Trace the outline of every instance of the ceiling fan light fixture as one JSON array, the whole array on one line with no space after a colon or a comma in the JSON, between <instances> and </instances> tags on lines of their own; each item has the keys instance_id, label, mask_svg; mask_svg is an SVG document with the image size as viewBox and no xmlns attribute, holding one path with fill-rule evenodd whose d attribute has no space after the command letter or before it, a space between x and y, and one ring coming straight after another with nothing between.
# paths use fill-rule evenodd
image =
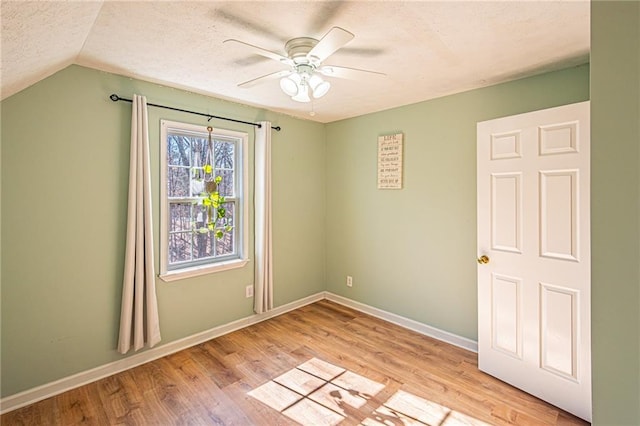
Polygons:
<instances>
[{"instance_id":1,"label":"ceiling fan light fixture","mask_svg":"<svg viewBox=\"0 0 640 426\"><path fill-rule=\"evenodd\" d=\"M329 82L325 81L319 76L317 74L313 74L309 81L309 85L312 89L313 97L317 99L323 96L327 93L331 86Z\"/></svg>"},{"instance_id":2,"label":"ceiling fan light fixture","mask_svg":"<svg viewBox=\"0 0 640 426\"><path fill-rule=\"evenodd\" d=\"M330 82L324 81L321 83L314 89L313 94L315 98L319 98L325 95L329 90L331 86Z\"/></svg>"},{"instance_id":3,"label":"ceiling fan light fixture","mask_svg":"<svg viewBox=\"0 0 640 426\"><path fill-rule=\"evenodd\" d=\"M299 91L299 87L297 82L291 77L295 76L299 76L296 74L284 77L280 80L280 86L284 93L285 93L289 96L293 97L297 95Z\"/></svg>"},{"instance_id":4,"label":"ceiling fan light fixture","mask_svg":"<svg viewBox=\"0 0 640 426\"><path fill-rule=\"evenodd\" d=\"M309 96L308 90L308 86L307 84L303 84L299 86L299 90L297 94L291 98L293 100L299 102L310 102L311 100Z\"/></svg>"}]
</instances>

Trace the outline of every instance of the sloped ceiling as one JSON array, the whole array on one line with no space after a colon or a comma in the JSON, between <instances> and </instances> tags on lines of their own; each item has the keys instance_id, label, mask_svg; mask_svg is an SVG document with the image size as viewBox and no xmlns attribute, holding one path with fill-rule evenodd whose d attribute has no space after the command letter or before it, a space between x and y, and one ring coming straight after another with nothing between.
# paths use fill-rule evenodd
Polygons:
<instances>
[{"instance_id":1,"label":"sloped ceiling","mask_svg":"<svg viewBox=\"0 0 640 426\"><path fill-rule=\"evenodd\" d=\"M341 2L313 1L228 1L2 1L1 5L1 94L4 99L71 64L76 64L256 106L319 122L328 122L413 103L449 94L588 62L589 48L589 1L345 1ZM287 39L304 36L320 39L334 25L356 34L354 39L327 59L324 64L366 69L381 72L387 76L366 75L354 80L326 78L333 84L328 94L310 104L294 102L281 91L277 79L245 89L237 84L287 67L281 63L258 55L241 45L222 42L227 39L236 39L282 54Z\"/></svg>"}]
</instances>

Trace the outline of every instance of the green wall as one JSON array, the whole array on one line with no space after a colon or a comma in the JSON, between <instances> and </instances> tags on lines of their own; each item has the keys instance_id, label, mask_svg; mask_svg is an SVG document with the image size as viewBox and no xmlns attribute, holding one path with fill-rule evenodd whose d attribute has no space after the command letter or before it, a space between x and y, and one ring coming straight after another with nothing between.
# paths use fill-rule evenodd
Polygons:
<instances>
[{"instance_id":1,"label":"green wall","mask_svg":"<svg viewBox=\"0 0 640 426\"><path fill-rule=\"evenodd\" d=\"M592 2L591 46L592 204L592 296L593 416L594 424L611 425L640 425L640 177L638 172L640 164L640 1L624 2Z\"/></svg>"},{"instance_id":2,"label":"green wall","mask_svg":"<svg viewBox=\"0 0 640 426\"><path fill-rule=\"evenodd\" d=\"M129 99L133 93L144 94L152 102L251 121L267 119L283 128L282 132L273 132L273 216L275 305L281 305L324 290L324 154L324 125L76 66L71 66L2 102L2 299L1 306L2 396L6 396L122 358L116 351L122 280L126 211L131 104L123 102L114 103L107 97L114 92ZM252 299L244 298L244 286L253 283L253 261L244 268L170 283L157 280L160 320L163 344L252 314ZM206 118L149 107L151 158L159 158L159 119L206 124ZM155 241L159 241L158 161L152 161L152 178L154 193ZM213 120L212 125L250 133L250 160L253 164L253 126ZM253 233L251 229L249 253L253 253Z\"/></svg>"},{"instance_id":3,"label":"green wall","mask_svg":"<svg viewBox=\"0 0 640 426\"><path fill-rule=\"evenodd\" d=\"M329 291L477 341L476 246L476 122L589 99L589 65L579 67L471 91L329 124L327 128L327 287ZM376 190L377 162L377 136L396 132L404 133L404 186L402 190ZM353 275L353 288L345 287L345 275Z\"/></svg>"}]
</instances>

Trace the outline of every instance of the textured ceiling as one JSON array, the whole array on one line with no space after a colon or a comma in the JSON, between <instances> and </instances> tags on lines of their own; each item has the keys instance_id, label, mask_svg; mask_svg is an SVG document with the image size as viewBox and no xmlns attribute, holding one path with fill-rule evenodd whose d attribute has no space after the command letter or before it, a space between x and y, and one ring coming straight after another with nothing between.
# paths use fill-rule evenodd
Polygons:
<instances>
[{"instance_id":1,"label":"textured ceiling","mask_svg":"<svg viewBox=\"0 0 640 426\"><path fill-rule=\"evenodd\" d=\"M1 93L3 99L73 63L260 107L320 122L328 122L413 103L449 94L588 62L589 46L589 1L354 1L336 2L314 1L228 1L3 1L1 5ZM327 78L333 86L326 96L313 102L314 116L310 115L312 104L294 102L281 91L277 79L248 88L237 88L238 83L287 68L276 61L259 56L242 45L222 42L231 37L284 55L284 44L291 38L305 36L319 39L334 25L356 34L354 39L327 59L323 64L359 68L382 72L387 76L365 75L355 80Z\"/></svg>"}]
</instances>

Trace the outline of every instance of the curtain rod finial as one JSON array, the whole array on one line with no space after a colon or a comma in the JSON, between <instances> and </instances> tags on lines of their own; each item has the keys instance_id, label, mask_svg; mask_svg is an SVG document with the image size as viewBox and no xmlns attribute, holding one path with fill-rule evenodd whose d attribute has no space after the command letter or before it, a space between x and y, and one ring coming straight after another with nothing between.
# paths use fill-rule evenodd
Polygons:
<instances>
[{"instance_id":1,"label":"curtain rod finial","mask_svg":"<svg viewBox=\"0 0 640 426\"><path fill-rule=\"evenodd\" d=\"M111 100L115 102L119 100L120 99L118 95L114 94L111 94L110 97Z\"/></svg>"}]
</instances>

